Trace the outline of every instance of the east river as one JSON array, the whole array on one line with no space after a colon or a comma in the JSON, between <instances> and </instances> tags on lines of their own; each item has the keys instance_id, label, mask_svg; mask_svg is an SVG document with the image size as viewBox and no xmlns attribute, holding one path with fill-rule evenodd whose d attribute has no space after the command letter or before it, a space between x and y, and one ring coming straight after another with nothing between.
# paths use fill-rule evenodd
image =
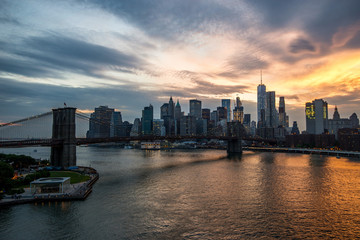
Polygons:
<instances>
[{"instance_id":1,"label":"east river","mask_svg":"<svg viewBox=\"0 0 360 240\"><path fill-rule=\"evenodd\" d=\"M78 165L95 167L100 174L100 180L94 185L92 194L85 201L71 202L56 202L40 204L29 204L0 209L0 239L177 239L241 239L304 238L319 239L336 238L354 239L360 237L360 159L328 157L326 156L261 152L244 152L241 157L227 158L226 151L214 150L196 150L146 151L131 149L88 147L77 147ZM49 148L27 148L21 149L0 149L4 153L23 153L38 158L49 158Z\"/></svg>"}]
</instances>

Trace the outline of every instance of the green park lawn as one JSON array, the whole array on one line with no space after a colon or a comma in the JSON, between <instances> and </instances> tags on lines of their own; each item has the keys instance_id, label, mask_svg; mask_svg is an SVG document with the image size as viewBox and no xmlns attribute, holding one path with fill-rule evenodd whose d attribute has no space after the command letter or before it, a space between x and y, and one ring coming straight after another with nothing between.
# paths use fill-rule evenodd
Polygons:
<instances>
[{"instance_id":1,"label":"green park lawn","mask_svg":"<svg viewBox=\"0 0 360 240\"><path fill-rule=\"evenodd\" d=\"M85 175L80 174L76 172L68 171L50 171L50 177L70 177L70 184L73 184L86 181L90 179L90 177Z\"/></svg>"}]
</instances>

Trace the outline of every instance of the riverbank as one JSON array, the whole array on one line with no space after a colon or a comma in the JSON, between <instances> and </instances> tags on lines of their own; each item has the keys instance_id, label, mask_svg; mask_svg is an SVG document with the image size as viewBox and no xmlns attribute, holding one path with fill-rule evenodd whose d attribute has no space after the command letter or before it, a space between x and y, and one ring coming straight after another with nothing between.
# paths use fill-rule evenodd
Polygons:
<instances>
[{"instance_id":1,"label":"riverbank","mask_svg":"<svg viewBox=\"0 0 360 240\"><path fill-rule=\"evenodd\" d=\"M320 149L316 149L296 148L290 148L270 147L243 147L243 150L254 151L276 152L291 153L313 154L324 155L342 157L355 157L360 158L360 152L344 151L336 151Z\"/></svg>"},{"instance_id":2,"label":"riverbank","mask_svg":"<svg viewBox=\"0 0 360 240\"><path fill-rule=\"evenodd\" d=\"M86 174L91 178L88 181L71 185L70 189L67 192L63 193L38 194L31 194L30 188L26 188L24 193L20 194L12 195L5 195L3 199L0 200L0 207L4 207L14 205L30 203L46 202L63 201L70 201L85 200L89 196L92 191L92 187L99 178L99 174L94 168L86 167L78 167Z\"/></svg>"}]
</instances>

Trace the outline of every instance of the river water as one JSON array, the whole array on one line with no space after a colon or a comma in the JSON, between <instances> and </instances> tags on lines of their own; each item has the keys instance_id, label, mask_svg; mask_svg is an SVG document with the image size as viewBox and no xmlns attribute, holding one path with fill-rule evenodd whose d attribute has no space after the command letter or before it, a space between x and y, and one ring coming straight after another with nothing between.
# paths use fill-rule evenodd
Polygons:
<instances>
[{"instance_id":1,"label":"river water","mask_svg":"<svg viewBox=\"0 0 360 240\"><path fill-rule=\"evenodd\" d=\"M86 201L19 205L0 210L0 239L187 239L224 239L321 238L344 238L353 239L360 236L360 160L313 155L274 153L244 152L241 157L228 158L225 151L215 150L198 150L146 151L130 149L86 147L77 147L78 165L95 167L100 174L100 179L94 186L92 193ZM49 148L26 148L21 149L0 149L0 152L26 153L39 158L49 158Z\"/></svg>"}]
</instances>

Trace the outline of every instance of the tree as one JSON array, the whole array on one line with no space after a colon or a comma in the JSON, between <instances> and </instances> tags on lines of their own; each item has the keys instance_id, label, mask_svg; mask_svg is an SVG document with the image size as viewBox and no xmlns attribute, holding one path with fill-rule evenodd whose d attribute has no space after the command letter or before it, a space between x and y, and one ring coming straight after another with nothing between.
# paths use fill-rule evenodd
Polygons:
<instances>
[{"instance_id":1,"label":"tree","mask_svg":"<svg viewBox=\"0 0 360 240\"><path fill-rule=\"evenodd\" d=\"M11 165L2 161L0 161L0 190L8 188L9 183L11 183L11 179L14 175L14 170Z\"/></svg>"}]
</instances>

